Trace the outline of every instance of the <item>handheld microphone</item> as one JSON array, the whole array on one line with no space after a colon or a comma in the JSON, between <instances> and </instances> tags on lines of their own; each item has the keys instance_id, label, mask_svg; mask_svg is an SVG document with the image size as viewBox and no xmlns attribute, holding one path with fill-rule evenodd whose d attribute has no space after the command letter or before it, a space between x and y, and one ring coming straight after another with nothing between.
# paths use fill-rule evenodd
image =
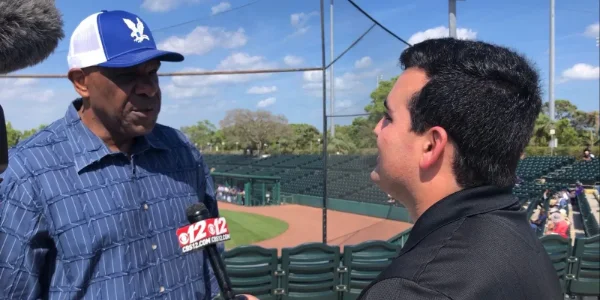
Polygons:
<instances>
[{"instance_id":1,"label":"handheld microphone","mask_svg":"<svg viewBox=\"0 0 600 300\"><path fill-rule=\"evenodd\" d=\"M46 59L57 47L59 41L64 37L62 16L55 6L54 0L0 0L0 74L5 74L34 65ZM5 171L8 165L8 149L6 124L3 110L0 104L0 174Z\"/></svg>"},{"instance_id":2,"label":"handheld microphone","mask_svg":"<svg viewBox=\"0 0 600 300\"><path fill-rule=\"evenodd\" d=\"M222 241L229 240L230 236L226 221L224 217L211 218L209 211L203 203L196 203L186 209L186 215L190 225L185 226L177 230L177 235L180 246L184 253L200 248L204 249L211 265L222 295L225 300L232 300L239 299L233 293L230 280L227 274L224 262L219 254L215 244Z\"/></svg>"}]
</instances>

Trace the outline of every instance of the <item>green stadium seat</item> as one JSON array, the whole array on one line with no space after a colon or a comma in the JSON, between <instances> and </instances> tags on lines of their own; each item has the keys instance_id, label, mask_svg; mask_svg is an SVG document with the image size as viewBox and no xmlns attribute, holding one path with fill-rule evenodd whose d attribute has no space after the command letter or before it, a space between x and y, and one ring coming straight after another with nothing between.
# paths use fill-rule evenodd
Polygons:
<instances>
[{"instance_id":1,"label":"green stadium seat","mask_svg":"<svg viewBox=\"0 0 600 300\"><path fill-rule=\"evenodd\" d=\"M392 261L399 253L401 248L399 245L390 243L386 241L369 241L357 245L345 246L343 252L343 266L342 281L345 286L346 293L343 294L342 300L355 300L364 288L378 276Z\"/></svg>"},{"instance_id":2,"label":"green stadium seat","mask_svg":"<svg viewBox=\"0 0 600 300\"><path fill-rule=\"evenodd\" d=\"M283 300L301 299L324 300L337 299L340 293L337 288L340 284L338 269L340 265L340 249L336 246L331 246L319 243L309 243L290 248L286 248L282 249L281 268L284 274L282 280L282 289L286 292L282 297Z\"/></svg>"},{"instance_id":3,"label":"green stadium seat","mask_svg":"<svg viewBox=\"0 0 600 300\"><path fill-rule=\"evenodd\" d=\"M574 262L572 265L570 274L568 278L567 288L568 292L571 296L600 296L600 234L593 237L581 238L576 239L573 251Z\"/></svg>"},{"instance_id":4,"label":"green stadium seat","mask_svg":"<svg viewBox=\"0 0 600 300\"><path fill-rule=\"evenodd\" d=\"M563 293L567 293L566 280L567 275L569 271L569 264L571 252L571 247L570 240L564 238L558 235L546 235L540 238L540 239L553 264L559 278L561 286Z\"/></svg>"},{"instance_id":5,"label":"green stadium seat","mask_svg":"<svg viewBox=\"0 0 600 300\"><path fill-rule=\"evenodd\" d=\"M274 274L278 274L278 260L277 249L268 249L257 246L250 245L248 246L241 246L225 252L224 261L227 267L227 272L231 280L233 291L238 294L250 294L264 300L277 299L278 286L278 281Z\"/></svg>"}]
</instances>

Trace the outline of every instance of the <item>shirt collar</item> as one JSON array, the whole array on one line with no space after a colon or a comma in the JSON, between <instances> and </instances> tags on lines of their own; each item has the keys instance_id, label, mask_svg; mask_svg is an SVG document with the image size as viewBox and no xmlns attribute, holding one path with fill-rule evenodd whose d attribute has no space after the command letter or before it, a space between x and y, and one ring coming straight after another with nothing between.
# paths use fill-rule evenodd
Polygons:
<instances>
[{"instance_id":1,"label":"shirt collar","mask_svg":"<svg viewBox=\"0 0 600 300\"><path fill-rule=\"evenodd\" d=\"M437 202L423 213L414 224L408 239L401 251L402 254L409 251L428 235L443 226L460 219L475 215L502 209L513 206L519 203L519 199L512 195L512 188L502 188L491 186L481 186L462 190L448 196Z\"/></svg>"},{"instance_id":2,"label":"shirt collar","mask_svg":"<svg viewBox=\"0 0 600 300\"><path fill-rule=\"evenodd\" d=\"M82 104L82 99L80 98L72 102L69 106L65 116L66 128L67 136L74 151L74 161L78 172L95 163L100 161L103 157L114 155L121 155L125 156L125 154L111 151L102 140L91 131L81 120L78 111ZM169 151L169 147L157 136L155 132L157 130L156 125L152 132L146 135L135 138L132 153L137 154L142 153L149 149Z\"/></svg>"}]
</instances>

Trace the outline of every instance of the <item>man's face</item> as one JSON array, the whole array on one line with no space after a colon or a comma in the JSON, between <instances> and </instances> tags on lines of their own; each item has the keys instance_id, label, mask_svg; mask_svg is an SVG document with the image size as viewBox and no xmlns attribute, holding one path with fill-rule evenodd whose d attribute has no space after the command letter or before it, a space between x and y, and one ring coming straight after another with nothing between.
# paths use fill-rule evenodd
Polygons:
<instances>
[{"instance_id":1,"label":"man's face","mask_svg":"<svg viewBox=\"0 0 600 300\"><path fill-rule=\"evenodd\" d=\"M419 162L422 151L418 135L410 131L411 125L410 114L408 108L409 101L414 94L422 89L428 80L425 72L419 69L407 69L398 78L385 103L387 110L386 114L377 125L374 131L377 137L377 144L379 155L376 168L371 172L371 179L385 192L400 200L406 199L411 188L419 179Z\"/></svg>"},{"instance_id":2,"label":"man's face","mask_svg":"<svg viewBox=\"0 0 600 300\"><path fill-rule=\"evenodd\" d=\"M155 126L161 106L161 94L157 72L161 64L157 61L150 61L139 65L127 68L92 68L88 71L86 80L88 88L91 109L109 131L113 134L119 134L123 138L131 138L149 133Z\"/></svg>"}]
</instances>

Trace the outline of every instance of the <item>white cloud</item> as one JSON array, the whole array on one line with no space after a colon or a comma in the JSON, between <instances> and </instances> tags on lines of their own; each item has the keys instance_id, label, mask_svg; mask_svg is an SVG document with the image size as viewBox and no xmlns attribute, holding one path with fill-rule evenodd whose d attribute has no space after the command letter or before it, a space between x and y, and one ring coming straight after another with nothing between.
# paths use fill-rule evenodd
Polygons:
<instances>
[{"instance_id":1,"label":"white cloud","mask_svg":"<svg viewBox=\"0 0 600 300\"><path fill-rule=\"evenodd\" d=\"M275 105L276 99L275 97L270 97L268 98L267 98L258 102L257 107L262 108L264 108L273 105L274 103Z\"/></svg>"},{"instance_id":2,"label":"white cloud","mask_svg":"<svg viewBox=\"0 0 600 300\"><path fill-rule=\"evenodd\" d=\"M372 65L372 60L369 56L365 56L355 62L354 66L358 69L367 68Z\"/></svg>"},{"instance_id":3,"label":"white cloud","mask_svg":"<svg viewBox=\"0 0 600 300\"><path fill-rule=\"evenodd\" d=\"M201 0L143 0L141 7L148 11L157 12L166 12L174 9L178 7L183 4L190 4L199 3Z\"/></svg>"},{"instance_id":4,"label":"white cloud","mask_svg":"<svg viewBox=\"0 0 600 300\"><path fill-rule=\"evenodd\" d=\"M170 83L165 88L166 94L176 99L208 96L218 94L218 90L213 86L221 84L246 82L270 76L272 74L225 74L221 75L197 76L177 76L172 78ZM268 61L263 56L252 56L246 53L239 52L231 55L226 58L219 63L216 70L247 70L268 69L277 68L276 64ZM201 72L206 70L198 68L185 68L180 72Z\"/></svg>"},{"instance_id":5,"label":"white cloud","mask_svg":"<svg viewBox=\"0 0 600 300\"><path fill-rule=\"evenodd\" d=\"M254 86L247 90L247 94L267 94L272 93L277 91L277 87L275 86Z\"/></svg>"},{"instance_id":6,"label":"white cloud","mask_svg":"<svg viewBox=\"0 0 600 300\"><path fill-rule=\"evenodd\" d=\"M211 7L211 14L214 15L228 10L231 8L231 4L228 2L220 2L219 4Z\"/></svg>"},{"instance_id":7,"label":"white cloud","mask_svg":"<svg viewBox=\"0 0 600 300\"><path fill-rule=\"evenodd\" d=\"M179 85L174 82L172 82L161 88L162 92L168 95L173 99L180 99L197 98L216 95L218 90L205 86L185 86ZM197 78L197 80L202 80L202 78Z\"/></svg>"},{"instance_id":8,"label":"white cloud","mask_svg":"<svg viewBox=\"0 0 600 300\"><path fill-rule=\"evenodd\" d=\"M377 75L381 73L381 69L374 69L374 70L356 73L352 72L345 72L340 76L336 76L334 82L334 86L336 94L345 93L352 93L359 89L365 87L363 80L372 79L373 83ZM322 71L305 71L303 74L303 89L307 90L312 95L316 97L322 96ZM330 78L329 71L326 71L326 81L328 90L330 86Z\"/></svg>"},{"instance_id":9,"label":"white cloud","mask_svg":"<svg viewBox=\"0 0 600 300\"><path fill-rule=\"evenodd\" d=\"M352 101L348 100L340 100L336 99L334 103L336 108L339 109L346 109L352 107L353 105Z\"/></svg>"},{"instance_id":10,"label":"white cloud","mask_svg":"<svg viewBox=\"0 0 600 300\"><path fill-rule=\"evenodd\" d=\"M267 61L265 57L261 56L252 56L246 53L241 52L237 52L232 54L218 64L218 69L223 70L246 70L269 69L277 67L275 64Z\"/></svg>"},{"instance_id":11,"label":"white cloud","mask_svg":"<svg viewBox=\"0 0 600 300\"><path fill-rule=\"evenodd\" d=\"M600 22L597 22L597 23L587 26L585 31L584 34L585 36L593 38L598 38L596 37L600 36Z\"/></svg>"},{"instance_id":12,"label":"white cloud","mask_svg":"<svg viewBox=\"0 0 600 300\"><path fill-rule=\"evenodd\" d=\"M294 32L291 36L301 35L306 33L310 27L311 26L307 25L308 22L312 17L320 15L319 14L318 12L302 13L304 12L300 13L297 13L291 14L290 19L291 26L294 28Z\"/></svg>"},{"instance_id":13,"label":"white cloud","mask_svg":"<svg viewBox=\"0 0 600 300\"><path fill-rule=\"evenodd\" d=\"M441 38L445 37L449 37L449 29L444 26L438 26L440 27L431 28L424 31L421 31L414 34L409 38L408 43L412 45L416 44L429 39ZM471 40L476 39L478 33L471 29L465 28L457 28L457 38L464 40Z\"/></svg>"},{"instance_id":14,"label":"white cloud","mask_svg":"<svg viewBox=\"0 0 600 300\"><path fill-rule=\"evenodd\" d=\"M303 63L303 59L300 57L295 56L291 55L286 55L284 58L284 63L287 65L292 67L301 65Z\"/></svg>"},{"instance_id":15,"label":"white cloud","mask_svg":"<svg viewBox=\"0 0 600 300\"><path fill-rule=\"evenodd\" d=\"M567 69L562 72L562 77L560 82L565 82L569 80L596 80L600 78L600 67L582 63L578 63L571 67L572 68Z\"/></svg>"},{"instance_id":16,"label":"white cloud","mask_svg":"<svg viewBox=\"0 0 600 300\"><path fill-rule=\"evenodd\" d=\"M20 78L18 79L0 79L0 89L3 93L0 93L0 101L8 101L12 100L19 101L31 101L41 103L47 102L53 99L55 92L51 89L44 89L39 87L39 80L30 78Z\"/></svg>"},{"instance_id":17,"label":"white cloud","mask_svg":"<svg viewBox=\"0 0 600 300\"><path fill-rule=\"evenodd\" d=\"M42 79L32 79L28 78L14 79L9 79L5 78L0 80L0 103L4 110L6 121L10 121L13 127L19 130L24 130L38 127L41 124L49 124L64 116L70 102L79 97L68 80Z\"/></svg>"},{"instance_id":18,"label":"white cloud","mask_svg":"<svg viewBox=\"0 0 600 300\"><path fill-rule=\"evenodd\" d=\"M246 45L248 39L243 28L240 28L236 31L228 31L223 28L213 27L199 26L184 37L172 36L161 42L158 46L159 49L178 52L184 55L191 54L202 55L207 53L216 48L222 48L229 49L238 48Z\"/></svg>"}]
</instances>

